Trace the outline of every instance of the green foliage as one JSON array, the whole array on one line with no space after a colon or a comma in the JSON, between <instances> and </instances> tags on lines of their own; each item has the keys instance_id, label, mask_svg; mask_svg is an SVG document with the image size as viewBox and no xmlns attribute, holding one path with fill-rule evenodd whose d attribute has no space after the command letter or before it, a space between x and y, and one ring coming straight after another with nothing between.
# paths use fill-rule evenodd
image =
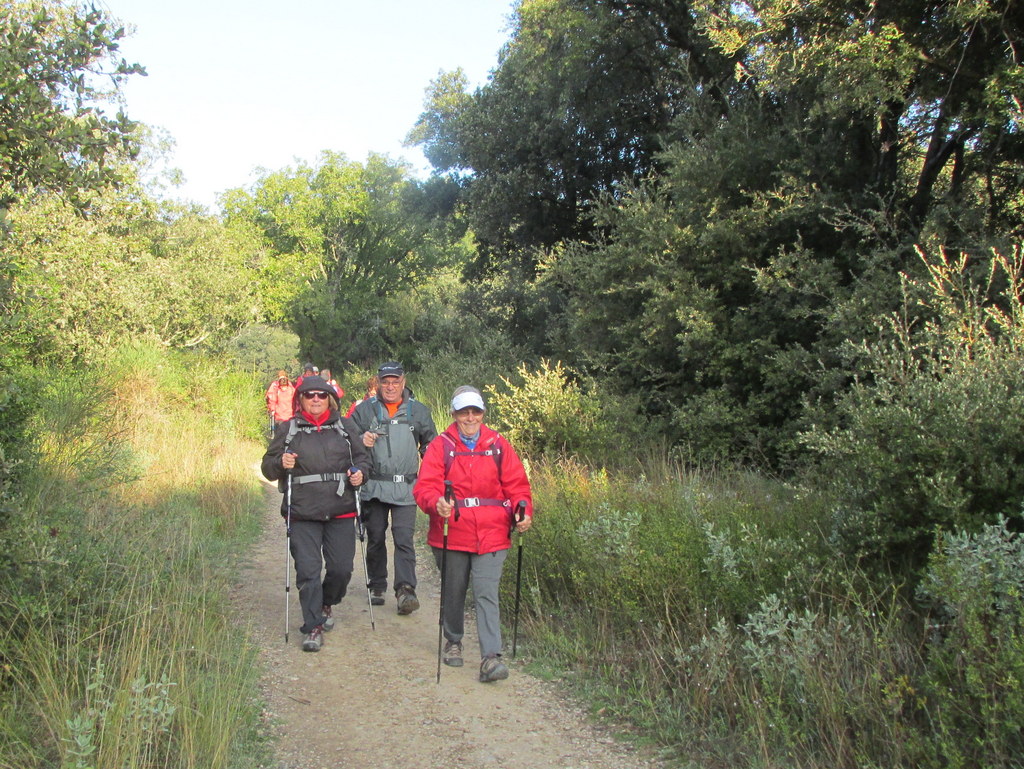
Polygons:
<instances>
[{"instance_id":1,"label":"green foliage","mask_svg":"<svg viewBox=\"0 0 1024 769\"><path fill-rule=\"evenodd\" d=\"M975 531L1001 514L1016 519L1024 501L1024 416L1020 377L1024 346L1024 307L1020 303L1024 258L1019 247L1010 255L995 253L987 262L941 252L932 258L922 254L929 280L906 279L906 311L891 318L882 341L858 347L863 376L804 438L820 456L819 481L832 487L841 502L836 512L835 531L846 552L871 559L877 565L899 564L912 572L924 564L936 529Z\"/></svg>"},{"instance_id":2,"label":"green foliage","mask_svg":"<svg viewBox=\"0 0 1024 769\"><path fill-rule=\"evenodd\" d=\"M299 338L293 332L263 324L252 324L244 328L224 343L221 353L238 369L258 374L269 383L276 375L278 370L284 369L293 377L298 375L301 364L298 359L299 345Z\"/></svg>"},{"instance_id":3,"label":"green foliage","mask_svg":"<svg viewBox=\"0 0 1024 769\"><path fill-rule=\"evenodd\" d=\"M287 289L282 299L288 321L301 340L303 355L322 361L364 361L393 355L391 348L403 341L386 333L388 304L404 292L421 285L434 270L444 266L462 235L449 213L452 202L447 183L436 180L425 183L410 181L406 167L372 155L364 166L333 153L323 153L314 167L305 165L265 175L250 191L236 190L225 197L224 204L229 228L248 228L260 232L271 253L271 270Z\"/></svg>"},{"instance_id":4,"label":"green foliage","mask_svg":"<svg viewBox=\"0 0 1024 769\"><path fill-rule=\"evenodd\" d=\"M537 664L558 665L563 678L582 690L595 708L620 722L623 718L674 750L682 762L736 766L921 767L1016 766L1020 756L1021 678L1024 673L1021 596L1024 585L1024 544L1002 521L975 534L944 536L912 605L905 590L848 567L824 537L829 516L828 500L740 474L696 475L650 466L652 473L638 478L562 463L534 462L531 475L538 512L535 526L523 540L527 553L520 648ZM919 614L921 604L930 614L926 624Z\"/></svg>"},{"instance_id":5,"label":"green foliage","mask_svg":"<svg viewBox=\"0 0 1024 769\"><path fill-rule=\"evenodd\" d=\"M521 453L532 457L574 455L589 458L596 462L607 462L627 458L633 453L634 440L642 434L642 426L636 418L630 422L615 412L632 414L636 406L611 400L593 386L585 392L569 370L559 362L542 361L537 369L532 372L524 363L519 367L514 380L501 376L502 386L490 385L486 388L494 422Z\"/></svg>"},{"instance_id":6,"label":"green foliage","mask_svg":"<svg viewBox=\"0 0 1024 769\"><path fill-rule=\"evenodd\" d=\"M10 259L20 266L20 278L11 299L21 324L22 354L33 360L96 360L128 335L174 347L215 348L254 318L259 309L258 287L248 270L253 254L249 244L208 216L189 213L164 214L145 200L128 200L107 194L91 197L92 216L83 219L57 197L37 196L30 205L17 208L12 217L13 229L5 247Z\"/></svg>"},{"instance_id":7,"label":"green foliage","mask_svg":"<svg viewBox=\"0 0 1024 769\"><path fill-rule=\"evenodd\" d=\"M907 637L896 606L862 598L851 592L838 596L850 602L844 607L793 608L775 595L769 595L736 627L722 620L701 628L698 642L676 650L680 687L690 690L681 699L695 722L685 732L693 741L691 750L708 754L711 759L732 762L739 756L761 756L766 764L845 767L920 766L917 740L921 738L906 702L914 692L908 678L916 671L912 637Z\"/></svg>"},{"instance_id":8,"label":"green foliage","mask_svg":"<svg viewBox=\"0 0 1024 769\"><path fill-rule=\"evenodd\" d=\"M796 102L811 120L822 118L834 128L846 127L844 139L837 133L839 157L859 158L864 186L889 199L890 212L914 239L938 204L989 205L989 226L1019 228L1021 221L1012 214L1017 193L1005 183L1019 177L1020 148L1019 99L1008 89L1020 78L1020 63L1013 51L1024 33L1021 19L1002 2L975 0L959 3L938 15L929 2L900 2L866 13L859 2L813 3L768 2L756 4L701 0L693 4L701 24L716 45L737 59L737 76L764 97ZM955 232L958 223L946 220Z\"/></svg>"},{"instance_id":9,"label":"green foliage","mask_svg":"<svg viewBox=\"0 0 1024 769\"><path fill-rule=\"evenodd\" d=\"M659 135L668 125L674 107L665 95L681 87L687 76L676 68L672 50L665 46L658 26L639 13L624 24L620 14L603 3L583 3L560 0L529 0L516 4L511 37L488 84L469 95L462 72L442 73L429 89L425 109L409 138L420 145L439 173L449 172L464 178L469 225L484 246L478 262L499 272L512 263L531 271L535 246L551 245L564 238L585 236L593 230L586 214L602 193L613 191L623 178L637 179L650 170Z\"/></svg>"},{"instance_id":10,"label":"green foliage","mask_svg":"<svg viewBox=\"0 0 1024 769\"><path fill-rule=\"evenodd\" d=\"M36 291L30 262L11 249L7 237L11 228L10 209L17 200L41 188L64 196L80 209L88 207L90 193L123 179L123 165L116 160L135 151L134 126L122 113L110 118L101 107L130 74L142 73L142 69L115 56L124 30L112 25L104 12L49 0L9 0L0 7L0 185L0 425L0 452L16 454L25 417L25 404L19 389L23 365L37 347L37 336L47 324L36 324Z\"/></svg>"},{"instance_id":11,"label":"green foliage","mask_svg":"<svg viewBox=\"0 0 1024 769\"><path fill-rule=\"evenodd\" d=\"M918 591L920 598L932 609L925 696L936 734L931 759L934 765L953 767L998 767L1015 765L1024 749L1024 740L1019 727L1024 715L1024 542L1019 534L1008 530L1005 518L972 534L954 533L941 537Z\"/></svg>"},{"instance_id":12,"label":"green foliage","mask_svg":"<svg viewBox=\"0 0 1024 769\"><path fill-rule=\"evenodd\" d=\"M645 475L590 471L565 460L557 465L535 461L531 473L538 512L535 526L523 540L528 554L523 609L528 637L519 641L529 658L560 663L566 679L582 687L596 708L616 719L626 719L679 752L680 758L703 765L758 766L913 766L930 734L913 702L921 667L915 628L895 590L872 594L858 575L847 574L821 532L829 511L825 500L747 474L693 474L665 465L647 465Z\"/></svg>"},{"instance_id":13,"label":"green foliage","mask_svg":"<svg viewBox=\"0 0 1024 769\"><path fill-rule=\"evenodd\" d=\"M625 627L641 620L649 626L678 627L708 611L742 619L769 592L800 596L810 588L806 575L822 563L826 549L815 529L819 509L790 490L751 477L722 479L680 472L677 468L662 469L668 476L655 478L643 473L589 469L567 459L556 465L535 461L531 477L540 510L536 532L531 531L531 544L537 564L544 564L537 577L542 595L556 604L609 614Z\"/></svg>"},{"instance_id":14,"label":"green foliage","mask_svg":"<svg viewBox=\"0 0 1024 769\"><path fill-rule=\"evenodd\" d=\"M850 267L836 256L819 262L809 245L841 250L841 239L821 228L827 201L772 169L790 160L788 145L750 145L747 124L737 118L736 124L709 132L700 152L678 149L665 153L667 169L659 181L625 190L618 201L607 201L596 214L608 235L595 244L568 244L552 250L543 260L541 282L568 296L562 323L554 323L554 349L566 351L566 360L620 390L645 392L647 410L670 428L669 436L702 461L736 460L784 466L793 456L802 395L813 387L819 366L836 361L829 348L837 335L856 331L862 317L854 316L842 326L821 297L827 292L836 302L847 300L841 273ZM763 277L784 256L807 270L772 282ZM790 254L787 242L804 237L805 245Z\"/></svg>"},{"instance_id":15,"label":"green foliage","mask_svg":"<svg viewBox=\"0 0 1024 769\"><path fill-rule=\"evenodd\" d=\"M145 74L141 67L116 56L124 30L114 25L105 13L97 9L49 0L7 0L0 9L0 132L0 215L4 213L17 198L35 187L64 194L78 207L86 207L87 201L80 193L120 180L121 170L111 158L135 151L134 125L122 112L110 118L101 106L130 74Z\"/></svg>"},{"instance_id":16,"label":"green foliage","mask_svg":"<svg viewBox=\"0 0 1024 769\"><path fill-rule=\"evenodd\" d=\"M1021 36L1020 19L1009 20L999 3L977 0L937 16L929 3L908 2L866 13L860 4L673 2L626 3L615 0L546 0L518 5L510 41L489 84L470 94L460 73L446 73L434 83L413 138L462 184L465 216L482 247L467 269L473 308L487 327L528 346L527 359L560 359L616 393L643 392L646 410L687 454L703 461L738 460L788 472L803 459L804 400L819 401L825 411L856 373L841 351L846 340L873 339L876 319L899 307L899 272L917 273L911 244L954 242L973 252L1021 233L1019 104L1011 88L1021 77L1013 52Z\"/></svg>"}]
</instances>

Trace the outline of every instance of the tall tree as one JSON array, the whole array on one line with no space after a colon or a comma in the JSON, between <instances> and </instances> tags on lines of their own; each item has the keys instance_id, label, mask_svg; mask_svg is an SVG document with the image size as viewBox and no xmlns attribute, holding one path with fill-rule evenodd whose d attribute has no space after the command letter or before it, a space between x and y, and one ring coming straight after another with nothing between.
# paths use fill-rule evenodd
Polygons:
<instances>
[{"instance_id":1,"label":"tall tree","mask_svg":"<svg viewBox=\"0 0 1024 769\"><path fill-rule=\"evenodd\" d=\"M9 227L8 214L14 202L36 188L58 193L83 208L91 191L105 186L121 174L122 166L109 160L134 152L133 124L120 112L110 118L101 107L127 75L143 72L140 66L128 63L116 55L123 32L100 11L62 3L57 0L0 0L0 465L5 443L17 444L27 405L16 375L9 373L25 359L25 351L18 343L25 338L26 320L36 308L31 297L17 289L27 265L9 255L3 240Z\"/></svg>"},{"instance_id":2,"label":"tall tree","mask_svg":"<svg viewBox=\"0 0 1024 769\"><path fill-rule=\"evenodd\" d=\"M547 246L567 238L588 238L592 230L590 213L601 194L616 194L623 180L639 180L652 170L661 135L677 112L679 91L694 87L677 50L667 44L664 30L647 15L625 15L605 3L570 0L523 0L517 7L512 36L489 83L471 95L465 92L465 79L458 73L443 74L430 88L426 109L409 139L422 145L438 172L454 172L464 180L469 224L481 244L485 264L494 267L512 259L532 270L536 247Z\"/></svg>"},{"instance_id":3,"label":"tall tree","mask_svg":"<svg viewBox=\"0 0 1024 769\"><path fill-rule=\"evenodd\" d=\"M122 169L110 157L135 152L134 125L121 111L110 117L103 107L126 77L145 70L116 56L124 31L99 10L61 3L57 0L4 0L0 5L0 161L0 211L6 211L18 196L33 187L64 193L74 204L85 205L80 190L95 189L117 178Z\"/></svg>"},{"instance_id":4,"label":"tall tree","mask_svg":"<svg viewBox=\"0 0 1024 769\"><path fill-rule=\"evenodd\" d=\"M260 230L275 255L273 269L291 297L281 296L288 320L299 335L305 354L329 361L361 360L389 350L397 341L388 337L382 316L384 301L419 283L448 258L448 243L459 236L450 230L453 201L449 184L438 179L424 184L410 180L407 168L374 154L363 166L336 153L324 152L316 163L267 174L248 191L236 190L225 197L225 212L230 226L247 221Z\"/></svg>"},{"instance_id":5,"label":"tall tree","mask_svg":"<svg viewBox=\"0 0 1024 769\"><path fill-rule=\"evenodd\" d=\"M1024 114L1024 11L1019 0L904 0L882 4L865 0L737 2L694 0L710 38L724 51L739 58L737 73L766 98L783 98L797 88L803 91L807 116L824 118L843 131L836 138L835 154L848 159L859 175L859 184L884 200L899 230L911 241L925 228L929 216L940 203L961 208L973 194L990 228L1010 227L1020 237L1019 198L1024 150L1021 121ZM950 220L947 225L955 237L959 225Z\"/></svg>"}]
</instances>

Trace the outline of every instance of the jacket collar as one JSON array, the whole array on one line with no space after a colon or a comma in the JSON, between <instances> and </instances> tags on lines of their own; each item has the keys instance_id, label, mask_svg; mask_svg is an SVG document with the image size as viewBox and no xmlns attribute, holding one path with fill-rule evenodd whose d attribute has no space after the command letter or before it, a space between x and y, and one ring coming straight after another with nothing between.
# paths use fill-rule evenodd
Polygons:
<instances>
[{"instance_id":1,"label":"jacket collar","mask_svg":"<svg viewBox=\"0 0 1024 769\"><path fill-rule=\"evenodd\" d=\"M486 450L494 443L499 434L484 423L480 430L479 438L476 444L474 451ZM445 431L453 440L457 445L462 443L457 423L453 421Z\"/></svg>"}]
</instances>

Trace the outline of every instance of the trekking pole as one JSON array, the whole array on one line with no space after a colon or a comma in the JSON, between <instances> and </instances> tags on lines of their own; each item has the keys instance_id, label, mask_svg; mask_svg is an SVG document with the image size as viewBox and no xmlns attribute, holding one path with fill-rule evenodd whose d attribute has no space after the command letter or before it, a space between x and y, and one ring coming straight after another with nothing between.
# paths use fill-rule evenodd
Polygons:
<instances>
[{"instance_id":1,"label":"trekking pole","mask_svg":"<svg viewBox=\"0 0 1024 769\"><path fill-rule=\"evenodd\" d=\"M366 587L370 621L372 630L375 631L375 623L373 614L370 585L370 579L367 564L364 542L365 538L365 529L362 521L361 512L361 502L359 490L353 486L355 496L356 504L355 531L359 541L362 560L364 568L364 575ZM354 467L350 471L356 471L359 469Z\"/></svg>"},{"instance_id":2,"label":"trekking pole","mask_svg":"<svg viewBox=\"0 0 1024 769\"><path fill-rule=\"evenodd\" d=\"M445 588L447 546L448 536L448 519L446 516L443 520L443 540L441 564L439 614L438 647L436 684L440 682L442 654ZM445 487L445 500L454 505L456 518L458 521L458 509L453 490L453 483L447 479L444 483Z\"/></svg>"},{"instance_id":3,"label":"trekking pole","mask_svg":"<svg viewBox=\"0 0 1024 769\"><path fill-rule=\"evenodd\" d=\"M288 470L286 501L286 524L285 571L286 575L285 592L285 625L284 636L285 642L287 645L289 636L290 584L290 545L291 523L291 505L292 475L291 470Z\"/></svg>"},{"instance_id":4,"label":"trekking pole","mask_svg":"<svg viewBox=\"0 0 1024 769\"><path fill-rule=\"evenodd\" d=\"M513 631L512 656L514 659L516 655L518 628L518 624L520 601L523 547L522 532L518 536L517 557L516 582L514 605ZM517 509L513 516L513 522L511 534L515 529L516 524L523 521L525 517L526 501L521 499L517 506Z\"/></svg>"}]
</instances>

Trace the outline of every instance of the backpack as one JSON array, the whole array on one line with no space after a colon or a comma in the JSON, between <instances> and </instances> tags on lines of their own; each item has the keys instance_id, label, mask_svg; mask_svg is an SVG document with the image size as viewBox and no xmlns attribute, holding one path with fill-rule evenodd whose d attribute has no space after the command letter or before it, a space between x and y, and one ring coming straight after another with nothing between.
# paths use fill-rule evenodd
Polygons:
<instances>
[{"instance_id":1,"label":"backpack","mask_svg":"<svg viewBox=\"0 0 1024 769\"><path fill-rule=\"evenodd\" d=\"M446 482L455 456L492 456L496 464L499 481L501 477L502 463L502 450L497 444L500 433L497 437L491 448L484 450L474 450L460 451L452 438L445 433L439 435L446 445L444 453L445 475ZM483 505L493 505L509 507L509 500L477 498L466 498L457 501L461 507L475 507ZM456 509L456 520L458 520L458 509Z\"/></svg>"}]
</instances>

